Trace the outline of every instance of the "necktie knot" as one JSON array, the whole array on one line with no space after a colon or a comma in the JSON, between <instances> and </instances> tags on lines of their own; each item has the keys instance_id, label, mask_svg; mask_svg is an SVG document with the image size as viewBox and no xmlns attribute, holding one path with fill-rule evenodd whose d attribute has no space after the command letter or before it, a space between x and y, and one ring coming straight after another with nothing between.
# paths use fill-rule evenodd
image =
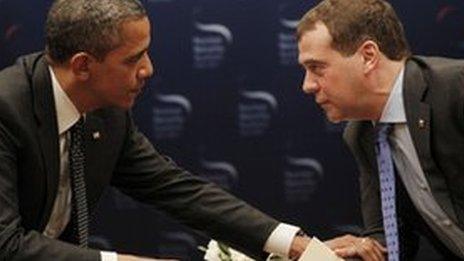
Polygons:
<instances>
[{"instance_id":1,"label":"necktie knot","mask_svg":"<svg viewBox=\"0 0 464 261\"><path fill-rule=\"evenodd\" d=\"M390 134L393 129L393 124L391 123L377 123L376 127L375 128L377 135L377 141L380 142L386 142L389 134Z\"/></svg>"},{"instance_id":2,"label":"necktie knot","mask_svg":"<svg viewBox=\"0 0 464 261\"><path fill-rule=\"evenodd\" d=\"M71 146L83 147L82 146L82 140L84 129L84 119L85 118L81 117L80 118L70 129Z\"/></svg>"},{"instance_id":3,"label":"necktie knot","mask_svg":"<svg viewBox=\"0 0 464 261\"><path fill-rule=\"evenodd\" d=\"M71 132L82 131L84 127L84 117L81 116L79 119L70 129Z\"/></svg>"}]
</instances>

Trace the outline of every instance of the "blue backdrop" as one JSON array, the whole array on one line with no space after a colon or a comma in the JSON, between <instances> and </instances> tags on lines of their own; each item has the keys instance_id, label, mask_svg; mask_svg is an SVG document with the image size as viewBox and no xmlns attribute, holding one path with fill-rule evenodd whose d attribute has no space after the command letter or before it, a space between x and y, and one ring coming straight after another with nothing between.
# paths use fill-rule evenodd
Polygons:
<instances>
[{"instance_id":1,"label":"blue backdrop","mask_svg":"<svg viewBox=\"0 0 464 261\"><path fill-rule=\"evenodd\" d=\"M134 115L139 126L160 151L170 156L181 165L196 174L206 177L275 217L301 226L309 233L325 238L345 232L357 232L360 224L356 167L341 140L342 126L329 123L310 97L304 96L300 88L303 73L297 64L297 50L294 33L298 18L318 1L308 0L144 0L153 26L153 40L150 51L155 67L155 75L145 88L134 109ZM143 253L147 255L165 255L188 259L200 259L202 253L197 250L197 245L204 245L207 239L197 232L186 229L151 208L135 203L115 190L109 190L101 203L93 225L93 242L103 248ZM414 53L462 57L464 53L464 1L454 0L391 1L403 22ZM43 49L43 26L47 9L51 1L0 0L0 69L10 64L20 55Z\"/></svg>"}]
</instances>

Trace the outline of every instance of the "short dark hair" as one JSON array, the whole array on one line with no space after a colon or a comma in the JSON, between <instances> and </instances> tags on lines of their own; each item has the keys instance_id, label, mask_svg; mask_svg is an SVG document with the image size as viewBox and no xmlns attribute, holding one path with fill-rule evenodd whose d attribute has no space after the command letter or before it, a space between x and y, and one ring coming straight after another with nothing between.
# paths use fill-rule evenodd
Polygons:
<instances>
[{"instance_id":1,"label":"short dark hair","mask_svg":"<svg viewBox=\"0 0 464 261\"><path fill-rule=\"evenodd\" d=\"M324 0L306 13L300 21L297 30L297 38L300 40L303 34L308 31L313 30L316 22L322 22L327 28L332 37L332 48L344 55L348 56L354 54L361 44L367 40L371 40L377 43L381 52L392 60L400 60L410 56L409 46L405 36L403 27L394 10L390 4L383 0Z\"/></svg>"},{"instance_id":2,"label":"short dark hair","mask_svg":"<svg viewBox=\"0 0 464 261\"><path fill-rule=\"evenodd\" d=\"M121 43L120 34L120 25L123 21L140 19L147 16L146 11L139 0L55 0L51 7L47 17L45 29L46 33L46 51L49 57L54 61L60 63L64 63L75 54L82 51L88 52L102 61L108 52L114 49Z\"/></svg>"}]
</instances>

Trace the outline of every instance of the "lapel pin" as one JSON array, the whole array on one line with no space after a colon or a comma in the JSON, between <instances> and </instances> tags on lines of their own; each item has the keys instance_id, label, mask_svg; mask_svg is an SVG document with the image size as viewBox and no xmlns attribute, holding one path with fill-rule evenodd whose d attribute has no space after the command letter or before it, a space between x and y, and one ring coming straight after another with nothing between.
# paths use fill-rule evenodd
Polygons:
<instances>
[{"instance_id":1,"label":"lapel pin","mask_svg":"<svg viewBox=\"0 0 464 261\"><path fill-rule=\"evenodd\" d=\"M420 129L425 129L426 125L426 121L423 119L419 119L418 124Z\"/></svg>"},{"instance_id":2,"label":"lapel pin","mask_svg":"<svg viewBox=\"0 0 464 261\"><path fill-rule=\"evenodd\" d=\"M94 140L98 140L101 136L100 132L98 131L92 133L92 137Z\"/></svg>"}]
</instances>

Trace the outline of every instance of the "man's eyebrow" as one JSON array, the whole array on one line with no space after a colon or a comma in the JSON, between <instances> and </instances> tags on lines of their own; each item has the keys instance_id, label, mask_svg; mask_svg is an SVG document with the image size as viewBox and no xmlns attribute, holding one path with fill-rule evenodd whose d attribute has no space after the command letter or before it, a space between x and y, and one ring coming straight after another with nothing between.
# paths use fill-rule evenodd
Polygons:
<instances>
[{"instance_id":1,"label":"man's eyebrow","mask_svg":"<svg viewBox=\"0 0 464 261\"><path fill-rule=\"evenodd\" d=\"M301 64L306 65L323 65L326 63L324 62L323 61L310 58L310 59L303 60Z\"/></svg>"},{"instance_id":2,"label":"man's eyebrow","mask_svg":"<svg viewBox=\"0 0 464 261\"><path fill-rule=\"evenodd\" d=\"M126 62L140 59L140 57L142 57L144 53L148 51L148 48L146 48L137 53L133 55L126 58L125 60Z\"/></svg>"},{"instance_id":3,"label":"man's eyebrow","mask_svg":"<svg viewBox=\"0 0 464 261\"><path fill-rule=\"evenodd\" d=\"M323 61L310 58L311 59L307 59L300 61L299 62L301 66L321 66L326 65L326 62Z\"/></svg>"}]
</instances>

